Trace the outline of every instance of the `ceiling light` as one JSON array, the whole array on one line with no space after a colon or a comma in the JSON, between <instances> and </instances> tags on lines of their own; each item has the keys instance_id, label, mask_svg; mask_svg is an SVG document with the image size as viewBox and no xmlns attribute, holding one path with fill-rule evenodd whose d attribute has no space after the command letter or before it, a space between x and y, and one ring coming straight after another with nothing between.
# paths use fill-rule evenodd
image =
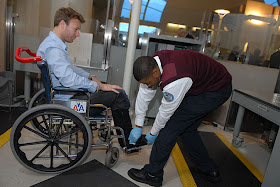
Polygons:
<instances>
[{"instance_id":1,"label":"ceiling light","mask_svg":"<svg viewBox=\"0 0 280 187\"><path fill-rule=\"evenodd\" d=\"M255 24L259 25L263 23L263 21L258 20L254 19L250 19L251 22Z\"/></svg>"},{"instance_id":2,"label":"ceiling light","mask_svg":"<svg viewBox=\"0 0 280 187\"><path fill-rule=\"evenodd\" d=\"M221 9L216 9L215 12L220 15L225 15L230 13L230 11L229 10Z\"/></svg>"}]
</instances>

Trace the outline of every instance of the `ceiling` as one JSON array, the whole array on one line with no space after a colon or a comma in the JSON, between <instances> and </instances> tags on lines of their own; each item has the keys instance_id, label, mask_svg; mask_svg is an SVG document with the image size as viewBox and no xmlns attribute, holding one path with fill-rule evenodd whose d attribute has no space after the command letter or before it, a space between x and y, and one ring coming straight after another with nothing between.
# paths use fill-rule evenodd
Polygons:
<instances>
[{"instance_id":1,"label":"ceiling","mask_svg":"<svg viewBox=\"0 0 280 187\"><path fill-rule=\"evenodd\" d=\"M246 3L248 1L246 0L168 0L167 3L166 7L170 7L174 8L183 9L193 10L200 11L212 11L216 9L229 9L234 8Z\"/></svg>"}]
</instances>

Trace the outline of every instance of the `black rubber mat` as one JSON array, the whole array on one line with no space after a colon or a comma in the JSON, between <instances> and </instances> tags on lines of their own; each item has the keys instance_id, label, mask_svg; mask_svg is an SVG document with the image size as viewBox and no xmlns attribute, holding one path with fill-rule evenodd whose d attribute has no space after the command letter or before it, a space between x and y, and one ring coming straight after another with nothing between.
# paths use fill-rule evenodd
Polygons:
<instances>
[{"instance_id":1,"label":"black rubber mat","mask_svg":"<svg viewBox=\"0 0 280 187\"><path fill-rule=\"evenodd\" d=\"M213 183L209 181L204 178L198 173L194 171L195 166L191 161L180 139L178 139L178 144L189 167L195 181L198 187L253 187L257 187L261 186L261 183L250 171L231 151L219 138L215 133L205 132L200 132L200 135L205 146L210 156L218 166L222 180L218 183Z\"/></svg>"},{"instance_id":2,"label":"black rubber mat","mask_svg":"<svg viewBox=\"0 0 280 187\"><path fill-rule=\"evenodd\" d=\"M60 187L64 186L69 187L110 187L114 186L119 187L137 187L137 185L128 180L96 160L93 160L89 162L84 164L77 167L72 170L65 172L47 180L34 185L32 186L35 187Z\"/></svg>"},{"instance_id":3,"label":"black rubber mat","mask_svg":"<svg viewBox=\"0 0 280 187\"><path fill-rule=\"evenodd\" d=\"M16 107L18 108L12 108L11 111L8 111L8 108L0 107L0 135L4 133L9 129L10 129L15 121L21 114L27 110L26 108Z\"/></svg>"}]
</instances>

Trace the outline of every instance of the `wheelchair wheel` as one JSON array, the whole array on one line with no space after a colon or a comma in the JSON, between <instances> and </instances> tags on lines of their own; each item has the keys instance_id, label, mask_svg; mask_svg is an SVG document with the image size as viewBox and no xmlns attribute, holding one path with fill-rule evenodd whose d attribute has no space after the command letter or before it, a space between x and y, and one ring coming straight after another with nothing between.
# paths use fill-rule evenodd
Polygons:
<instances>
[{"instance_id":1,"label":"wheelchair wheel","mask_svg":"<svg viewBox=\"0 0 280 187\"><path fill-rule=\"evenodd\" d=\"M117 162L119 158L119 149L115 147L113 147L108 150L107 151L106 157L105 160L105 165L110 168L114 166Z\"/></svg>"},{"instance_id":2,"label":"wheelchair wheel","mask_svg":"<svg viewBox=\"0 0 280 187\"><path fill-rule=\"evenodd\" d=\"M32 108L21 115L13 125L10 137L10 143L12 151L17 160L26 167L34 171L41 173L60 173L71 169L80 164L88 155L91 149L92 134L87 122L83 116L71 109L64 106L51 104L46 104ZM40 127L41 131L33 127L31 123L33 121Z\"/></svg>"},{"instance_id":3,"label":"wheelchair wheel","mask_svg":"<svg viewBox=\"0 0 280 187\"><path fill-rule=\"evenodd\" d=\"M38 105L46 104L46 102L45 89L42 89L34 95L30 101L28 107L28 109L30 109Z\"/></svg>"}]
</instances>

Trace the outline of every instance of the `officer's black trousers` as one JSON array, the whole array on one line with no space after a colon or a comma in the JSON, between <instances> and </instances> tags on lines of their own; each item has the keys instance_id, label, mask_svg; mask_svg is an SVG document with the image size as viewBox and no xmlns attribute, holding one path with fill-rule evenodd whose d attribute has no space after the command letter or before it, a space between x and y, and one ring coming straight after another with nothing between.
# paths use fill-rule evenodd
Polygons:
<instances>
[{"instance_id":1,"label":"officer's black trousers","mask_svg":"<svg viewBox=\"0 0 280 187\"><path fill-rule=\"evenodd\" d=\"M189 155L196 166L196 167L205 172L210 171L216 171L217 167L213 161L209 156L203 143L198 133L197 129L200 125L204 117L210 112L216 109L220 106L227 101L231 94L232 88L231 83L228 87L223 90L215 92L206 92L199 95L193 96L189 96L185 97L178 108L169 120L164 128L160 131L158 136L153 145L152 151L150 157L150 163L144 166L144 169L149 173L155 176L162 177L164 172L163 173L163 169L170 155L173 148L176 143L176 139L180 136L183 143Z\"/></svg>"}]
</instances>

